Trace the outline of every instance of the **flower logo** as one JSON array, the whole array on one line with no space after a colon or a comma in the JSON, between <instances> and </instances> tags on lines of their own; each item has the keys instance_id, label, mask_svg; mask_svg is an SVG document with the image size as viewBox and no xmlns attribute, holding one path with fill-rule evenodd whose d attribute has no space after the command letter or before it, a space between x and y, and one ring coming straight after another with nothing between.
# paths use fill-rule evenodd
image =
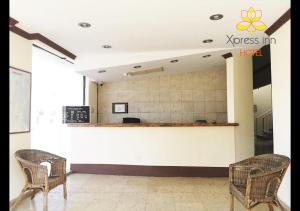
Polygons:
<instances>
[{"instance_id":1,"label":"flower logo","mask_svg":"<svg viewBox=\"0 0 300 211\"><path fill-rule=\"evenodd\" d=\"M240 22L236 25L237 29L242 31L246 30L251 33L257 30L261 30L260 31L264 30L267 26L261 21L260 22L262 15L262 11L260 10L255 10L251 7L247 10L249 11L243 10L241 12L241 16L243 21Z\"/></svg>"}]
</instances>

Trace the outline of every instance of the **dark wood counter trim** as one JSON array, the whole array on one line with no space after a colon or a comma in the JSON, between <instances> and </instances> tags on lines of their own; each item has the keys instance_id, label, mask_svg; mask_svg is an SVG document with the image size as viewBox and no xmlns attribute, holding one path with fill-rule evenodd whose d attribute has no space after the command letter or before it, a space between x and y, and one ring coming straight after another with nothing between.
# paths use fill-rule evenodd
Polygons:
<instances>
[{"instance_id":1,"label":"dark wood counter trim","mask_svg":"<svg viewBox=\"0 0 300 211\"><path fill-rule=\"evenodd\" d=\"M74 173L84 173L95 174L118 175L141 176L147 176L168 177L228 177L228 167L209 167L173 166L153 166L131 165L105 164L78 164L74 163L76 164L71 164L71 171Z\"/></svg>"},{"instance_id":2,"label":"dark wood counter trim","mask_svg":"<svg viewBox=\"0 0 300 211\"><path fill-rule=\"evenodd\" d=\"M68 124L69 127L198 127L205 126L203 127L210 126L237 126L240 124L236 123L193 123L142 123L138 124L134 123L128 123L124 124Z\"/></svg>"}]
</instances>

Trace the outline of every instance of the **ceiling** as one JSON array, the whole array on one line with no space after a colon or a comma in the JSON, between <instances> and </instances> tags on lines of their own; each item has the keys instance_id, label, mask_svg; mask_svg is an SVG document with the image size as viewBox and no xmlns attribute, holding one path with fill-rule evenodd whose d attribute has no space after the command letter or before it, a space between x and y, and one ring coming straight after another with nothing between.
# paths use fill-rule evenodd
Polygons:
<instances>
[{"instance_id":1,"label":"ceiling","mask_svg":"<svg viewBox=\"0 0 300 211\"><path fill-rule=\"evenodd\" d=\"M224 65L221 55L228 52L233 52L245 47L258 48L263 45L245 46L241 45L233 46L227 43L226 35L233 35L237 37L249 37L249 33L236 30L236 24L241 21L240 10L247 10L252 7L263 12L262 21L268 26L272 25L278 18L290 8L290 0L258 0L254 1L234 0L219 1L179 0L166 1L158 0L112 0L108 1L100 0L78 0L74 1L68 0L50 0L46 1L34 0L10 0L10 17L19 21L18 27L30 33L40 33L78 56L74 62L74 70L97 81L107 81L124 79L124 72L131 71L133 66L140 65L144 68L158 66L164 66L166 71L161 74L186 71L194 71L206 68ZM214 14L223 14L224 16L221 20L213 21L208 18ZM92 26L88 28L82 28L78 27L78 22L89 22ZM264 32L254 32L251 36L261 37L266 36ZM170 64L169 61L174 58L179 59L178 63ZM101 48L104 44L112 45L110 49ZM213 43L202 43L206 39L213 39ZM97 74L99 69L105 69L107 73ZM205 59L201 57L205 54L213 55Z\"/></svg>"},{"instance_id":2,"label":"ceiling","mask_svg":"<svg viewBox=\"0 0 300 211\"><path fill-rule=\"evenodd\" d=\"M111 81L116 80L123 80L138 79L156 75L162 75L179 73L199 71L203 70L212 69L219 69L225 67L226 63L225 59L221 56L226 53L227 53L227 49L226 51L218 51L210 52L211 57L205 58L202 57L207 53L189 55L185 56L180 56L173 58L161 59L150 61L137 63L142 67L138 69L133 68L136 64L123 65L111 67L100 69L98 68L84 71L85 75L92 79L96 81L103 82ZM153 68L157 68L159 67L163 67L163 72L153 73L145 75L133 76L124 76L125 73L130 72L141 71ZM170 61L177 58L178 62L176 63L171 63ZM107 71L104 73L98 73L98 71L104 69Z\"/></svg>"}]
</instances>

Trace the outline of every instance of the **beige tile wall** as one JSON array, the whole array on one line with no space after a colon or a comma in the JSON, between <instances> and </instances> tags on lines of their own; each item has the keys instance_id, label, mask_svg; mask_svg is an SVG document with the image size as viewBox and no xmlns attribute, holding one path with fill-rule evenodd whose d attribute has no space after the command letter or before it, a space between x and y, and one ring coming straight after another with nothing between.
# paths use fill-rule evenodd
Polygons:
<instances>
[{"instance_id":1,"label":"beige tile wall","mask_svg":"<svg viewBox=\"0 0 300 211\"><path fill-rule=\"evenodd\" d=\"M98 99L98 119L100 123L121 123L123 117L135 117L140 118L142 122L153 123L159 122L186 123L193 122L197 119L207 119L208 121L227 122L226 82L226 73L225 69L200 71L189 73L158 76L140 80L133 80L104 83L103 86L99 86ZM128 114L112 114L112 102L128 102Z\"/></svg>"}]
</instances>

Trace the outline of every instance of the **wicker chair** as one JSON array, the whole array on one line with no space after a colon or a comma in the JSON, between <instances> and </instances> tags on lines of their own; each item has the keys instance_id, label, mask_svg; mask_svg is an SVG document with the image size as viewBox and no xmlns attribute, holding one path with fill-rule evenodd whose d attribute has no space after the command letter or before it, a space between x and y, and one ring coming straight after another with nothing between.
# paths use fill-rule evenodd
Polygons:
<instances>
[{"instance_id":1,"label":"wicker chair","mask_svg":"<svg viewBox=\"0 0 300 211\"><path fill-rule=\"evenodd\" d=\"M20 195L17 200L22 198L21 196L28 191L32 191L31 199L33 199L35 195L39 190L43 191L44 197L44 211L48 210L47 209L48 197L48 192L52 189L61 184L63 184L64 196L65 200L67 198L66 179L66 159L62 157L44 151L32 149L22 149L24 150L19 150L15 152L15 156L21 167L23 171L25 178L26 182L24 187L22 190ZM51 169L49 177L48 172L47 166L40 164L43 162L49 162L51 165Z\"/></svg>"},{"instance_id":2,"label":"wicker chair","mask_svg":"<svg viewBox=\"0 0 300 211\"><path fill-rule=\"evenodd\" d=\"M269 210L273 211L273 205L281 208L279 209L284 210L277 197L277 192L282 180L285 173L290 163L290 159L286 156L275 154L265 154L253 157L252 157L233 164L230 164L229 169L229 176L231 200L231 206L230 210L233 211L234 207L234 196L242 203L246 210L250 210L255 206L260 203L268 203Z\"/></svg>"}]
</instances>

